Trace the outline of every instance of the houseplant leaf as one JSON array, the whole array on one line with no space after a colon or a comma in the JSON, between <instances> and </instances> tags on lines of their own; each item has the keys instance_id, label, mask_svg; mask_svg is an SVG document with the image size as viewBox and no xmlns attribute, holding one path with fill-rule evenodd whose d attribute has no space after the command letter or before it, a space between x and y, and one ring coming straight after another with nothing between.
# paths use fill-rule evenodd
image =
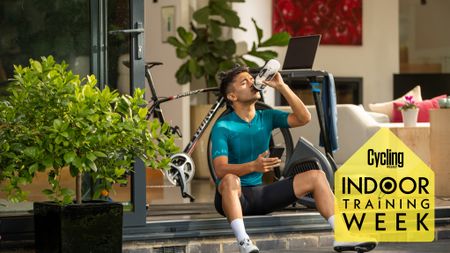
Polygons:
<instances>
[{"instance_id":1,"label":"houseplant leaf","mask_svg":"<svg viewBox=\"0 0 450 253\"><path fill-rule=\"evenodd\" d=\"M178 33L181 39L182 39L186 46L188 46L192 43L193 37L193 33L192 33L188 31L183 27L179 27L177 30Z\"/></svg>"},{"instance_id":2,"label":"houseplant leaf","mask_svg":"<svg viewBox=\"0 0 450 253\"><path fill-rule=\"evenodd\" d=\"M261 44L261 40L263 35L263 32L261 28L256 24L256 20L253 18L251 19L255 27L256 33L257 31L258 44Z\"/></svg>"},{"instance_id":3,"label":"houseplant leaf","mask_svg":"<svg viewBox=\"0 0 450 253\"><path fill-rule=\"evenodd\" d=\"M286 45L289 42L290 36L287 32L282 32L280 33L274 34L274 35L265 41L259 44L260 47L280 46Z\"/></svg>"},{"instance_id":4,"label":"houseplant leaf","mask_svg":"<svg viewBox=\"0 0 450 253\"><path fill-rule=\"evenodd\" d=\"M278 54L274 51L270 50L267 50L263 51L250 51L249 54L257 57L261 58L266 61L275 58Z\"/></svg>"},{"instance_id":5,"label":"houseplant leaf","mask_svg":"<svg viewBox=\"0 0 450 253\"><path fill-rule=\"evenodd\" d=\"M176 37L172 36L170 36L167 41L167 42L175 47L180 48L182 48L186 46L180 42Z\"/></svg>"},{"instance_id":6,"label":"houseplant leaf","mask_svg":"<svg viewBox=\"0 0 450 253\"><path fill-rule=\"evenodd\" d=\"M212 38L214 39L218 39L222 34L222 30L221 25L222 23L216 20L211 20L210 24L211 34Z\"/></svg>"},{"instance_id":7,"label":"houseplant leaf","mask_svg":"<svg viewBox=\"0 0 450 253\"><path fill-rule=\"evenodd\" d=\"M185 63L184 63L179 69L176 73L176 78L178 83L181 84L185 84L191 81L191 74L189 71L189 61Z\"/></svg>"},{"instance_id":8,"label":"houseplant leaf","mask_svg":"<svg viewBox=\"0 0 450 253\"><path fill-rule=\"evenodd\" d=\"M209 22L209 18L211 10L207 6L198 10L193 13L193 19L196 21L200 24L206 24Z\"/></svg>"}]
</instances>

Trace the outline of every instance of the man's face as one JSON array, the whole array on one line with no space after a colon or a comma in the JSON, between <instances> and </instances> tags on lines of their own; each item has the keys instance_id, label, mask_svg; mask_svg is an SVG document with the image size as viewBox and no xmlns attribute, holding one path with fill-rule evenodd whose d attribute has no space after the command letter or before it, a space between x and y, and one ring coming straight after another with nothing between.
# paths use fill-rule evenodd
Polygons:
<instances>
[{"instance_id":1,"label":"man's face","mask_svg":"<svg viewBox=\"0 0 450 253\"><path fill-rule=\"evenodd\" d=\"M232 84L231 83L232 88L230 93L227 96L230 101L234 102L249 103L253 103L257 101L261 96L259 92L253 86L254 78L247 72L242 72L236 76Z\"/></svg>"}]
</instances>

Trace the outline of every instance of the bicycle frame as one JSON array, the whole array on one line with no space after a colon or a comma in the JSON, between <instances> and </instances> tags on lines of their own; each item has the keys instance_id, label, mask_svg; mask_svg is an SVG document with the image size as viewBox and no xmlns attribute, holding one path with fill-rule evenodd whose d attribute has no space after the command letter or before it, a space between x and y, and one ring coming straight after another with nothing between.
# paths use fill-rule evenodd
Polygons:
<instances>
[{"instance_id":1,"label":"bicycle frame","mask_svg":"<svg viewBox=\"0 0 450 253\"><path fill-rule=\"evenodd\" d=\"M151 100L153 101L153 105L150 108L147 114L147 118L148 120L152 114L156 118L162 123L166 122L164 118L162 110L160 106L163 103L171 101L185 97L202 93L213 92L219 92L219 87L200 89L181 93L177 95L164 98L158 98L154 86L153 80L150 71L147 67L146 72L146 76L149 83L151 94ZM212 118L216 115L220 108L225 105L225 100L222 96L218 96L216 101L211 108L192 137L190 141L186 146L183 151L185 153L191 155L198 141L201 137L211 122ZM179 128L175 127L172 127L172 131L177 132ZM178 133L181 138L181 134L178 131Z\"/></svg>"},{"instance_id":2,"label":"bicycle frame","mask_svg":"<svg viewBox=\"0 0 450 253\"><path fill-rule=\"evenodd\" d=\"M199 126L189 142L184 149L183 152L191 155L198 141L201 137L211 122L212 118L216 115L220 108L225 105L225 99L222 97L218 97L218 98L206 115ZM166 122L163 115L162 111L160 107L160 104L170 101L189 96L202 93L217 91L220 90L217 88L205 88L207 89L202 89L181 93L177 95L161 99L153 100L154 104L150 108L147 115L148 119L152 114L162 123Z\"/></svg>"}]
</instances>

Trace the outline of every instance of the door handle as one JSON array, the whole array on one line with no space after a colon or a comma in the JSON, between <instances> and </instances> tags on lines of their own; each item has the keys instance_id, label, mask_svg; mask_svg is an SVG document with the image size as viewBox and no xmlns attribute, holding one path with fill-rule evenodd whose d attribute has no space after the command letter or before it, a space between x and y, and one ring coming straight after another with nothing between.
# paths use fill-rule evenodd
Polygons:
<instances>
[{"instance_id":1,"label":"door handle","mask_svg":"<svg viewBox=\"0 0 450 253\"><path fill-rule=\"evenodd\" d=\"M109 31L109 34L126 33L131 33L133 34L138 33L136 34L140 33L144 33L144 29L142 28L138 28L134 29L129 29L115 30Z\"/></svg>"},{"instance_id":2,"label":"door handle","mask_svg":"<svg viewBox=\"0 0 450 253\"><path fill-rule=\"evenodd\" d=\"M143 58L143 53L144 55L143 48L143 44L144 38L143 36L144 30L142 22L136 22L135 24L135 28L131 29L128 29L114 30L107 32L110 34L126 33L129 34L136 35L136 41L135 45L136 51L136 59L139 60Z\"/></svg>"}]
</instances>

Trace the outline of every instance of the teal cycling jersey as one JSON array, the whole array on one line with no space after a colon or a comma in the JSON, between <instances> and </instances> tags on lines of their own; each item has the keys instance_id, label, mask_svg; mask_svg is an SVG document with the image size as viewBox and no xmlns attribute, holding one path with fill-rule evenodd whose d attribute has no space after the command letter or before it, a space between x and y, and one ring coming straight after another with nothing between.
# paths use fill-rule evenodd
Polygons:
<instances>
[{"instance_id":1,"label":"teal cycling jersey","mask_svg":"<svg viewBox=\"0 0 450 253\"><path fill-rule=\"evenodd\" d=\"M215 124L212 131L212 159L221 156L228 156L228 164L242 164L256 160L259 155L268 150L272 130L278 128L288 128L288 117L289 113L273 109L257 110L254 118L249 122L243 121L234 111L220 118ZM242 186L253 186L262 184L262 177L263 173L259 172L253 172L240 177Z\"/></svg>"}]
</instances>

